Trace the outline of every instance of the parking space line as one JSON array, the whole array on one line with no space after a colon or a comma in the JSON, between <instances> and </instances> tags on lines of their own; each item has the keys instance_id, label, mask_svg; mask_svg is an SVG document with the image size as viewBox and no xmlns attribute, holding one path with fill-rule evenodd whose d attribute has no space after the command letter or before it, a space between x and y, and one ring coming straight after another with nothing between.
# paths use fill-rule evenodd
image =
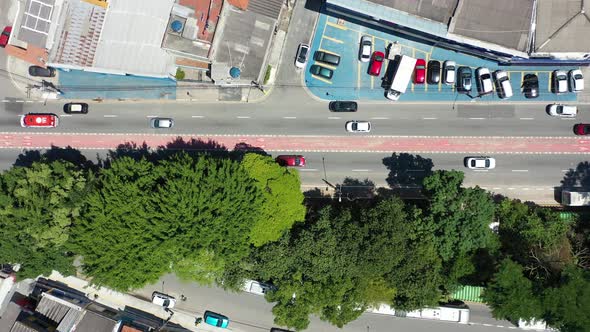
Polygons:
<instances>
[{"instance_id":1,"label":"parking space line","mask_svg":"<svg viewBox=\"0 0 590 332\"><path fill-rule=\"evenodd\" d=\"M548 91L551 91L551 86L552 76L553 75L549 74L548 85Z\"/></svg>"},{"instance_id":2,"label":"parking space line","mask_svg":"<svg viewBox=\"0 0 590 332\"><path fill-rule=\"evenodd\" d=\"M342 40L336 39L332 37L329 37L324 35L324 36L321 37L329 40L333 42L342 44L343 42Z\"/></svg>"},{"instance_id":3,"label":"parking space line","mask_svg":"<svg viewBox=\"0 0 590 332\"><path fill-rule=\"evenodd\" d=\"M357 88L359 88L360 90L361 84L361 62L357 60ZM361 41L360 40L361 38L361 34L360 31L357 31L357 40ZM360 53L360 50L359 51Z\"/></svg>"},{"instance_id":4,"label":"parking space line","mask_svg":"<svg viewBox=\"0 0 590 332\"><path fill-rule=\"evenodd\" d=\"M327 20L327 25L328 25L335 28L342 30L348 30L348 28L344 26L340 25L339 24L328 21Z\"/></svg>"},{"instance_id":5,"label":"parking space line","mask_svg":"<svg viewBox=\"0 0 590 332\"><path fill-rule=\"evenodd\" d=\"M314 64L317 64L322 66L323 67L330 68L328 69L336 70L336 67L322 62L323 63L314 62Z\"/></svg>"},{"instance_id":6,"label":"parking space line","mask_svg":"<svg viewBox=\"0 0 590 332\"><path fill-rule=\"evenodd\" d=\"M333 83L329 80L327 80L323 78L312 74L311 76L314 78L319 80L323 82L328 84L332 84Z\"/></svg>"}]
</instances>

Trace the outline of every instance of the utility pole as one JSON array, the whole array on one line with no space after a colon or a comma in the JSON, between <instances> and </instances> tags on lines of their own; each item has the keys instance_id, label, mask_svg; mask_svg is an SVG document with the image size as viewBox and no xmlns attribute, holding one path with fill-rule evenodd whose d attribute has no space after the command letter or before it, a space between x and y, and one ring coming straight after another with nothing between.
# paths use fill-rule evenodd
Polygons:
<instances>
[{"instance_id":1,"label":"utility pole","mask_svg":"<svg viewBox=\"0 0 590 332\"><path fill-rule=\"evenodd\" d=\"M322 157L322 161L324 173L324 177L322 180L330 187L334 189L335 189L335 194L338 198L338 201L341 202L342 200L341 186L339 185L334 186L334 185L330 183L327 179L327 176L325 164L325 159L326 158Z\"/></svg>"}]
</instances>

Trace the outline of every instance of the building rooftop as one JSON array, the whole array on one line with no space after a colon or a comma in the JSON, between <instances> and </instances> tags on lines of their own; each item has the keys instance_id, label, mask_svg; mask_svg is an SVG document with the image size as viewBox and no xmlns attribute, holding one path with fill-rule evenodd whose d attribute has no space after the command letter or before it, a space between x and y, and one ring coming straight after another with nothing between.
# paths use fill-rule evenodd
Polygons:
<instances>
[{"instance_id":1,"label":"building rooftop","mask_svg":"<svg viewBox=\"0 0 590 332\"><path fill-rule=\"evenodd\" d=\"M46 47L48 36L50 34L50 30L52 18L54 12L55 0L26 0L23 16L21 16L20 27L18 34L18 39L28 43L30 43L39 47Z\"/></svg>"},{"instance_id":2,"label":"building rooftop","mask_svg":"<svg viewBox=\"0 0 590 332\"><path fill-rule=\"evenodd\" d=\"M366 0L369 2L392 8L417 16L429 19L447 25L451 17L452 17L459 0L416 0L412 1L402 0Z\"/></svg>"},{"instance_id":3,"label":"building rooftop","mask_svg":"<svg viewBox=\"0 0 590 332\"><path fill-rule=\"evenodd\" d=\"M538 2L536 31L535 35L534 52L541 53L558 52L577 52L586 53L590 52L590 39L586 38L590 33L590 17L584 11L584 7L590 6L590 0L571 0L567 1L559 0L546 0Z\"/></svg>"},{"instance_id":4,"label":"building rooftop","mask_svg":"<svg viewBox=\"0 0 590 332\"><path fill-rule=\"evenodd\" d=\"M531 31L534 0L497 0L493 1L485 0L460 0L458 6L449 29L450 33L492 43L509 48L524 52L528 51L528 40L531 35Z\"/></svg>"}]
</instances>

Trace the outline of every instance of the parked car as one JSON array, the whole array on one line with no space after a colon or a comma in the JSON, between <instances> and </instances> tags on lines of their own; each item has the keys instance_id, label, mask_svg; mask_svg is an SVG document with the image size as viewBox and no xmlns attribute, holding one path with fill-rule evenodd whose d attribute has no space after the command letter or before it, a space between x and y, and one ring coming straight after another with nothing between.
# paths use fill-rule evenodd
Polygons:
<instances>
[{"instance_id":1,"label":"parked car","mask_svg":"<svg viewBox=\"0 0 590 332\"><path fill-rule=\"evenodd\" d=\"M489 94L493 92L493 87L491 75L489 69L484 67L480 67L476 69L476 78L478 91L479 95L485 95Z\"/></svg>"},{"instance_id":2,"label":"parked car","mask_svg":"<svg viewBox=\"0 0 590 332\"><path fill-rule=\"evenodd\" d=\"M463 66L458 68L457 73L458 71L457 80L457 88L458 92L464 93L468 93L471 92L472 86L472 72L470 67L467 67Z\"/></svg>"},{"instance_id":3,"label":"parked car","mask_svg":"<svg viewBox=\"0 0 590 332\"><path fill-rule=\"evenodd\" d=\"M270 332L292 332L292 331L279 328L272 328L271 327Z\"/></svg>"},{"instance_id":4,"label":"parked car","mask_svg":"<svg viewBox=\"0 0 590 332\"><path fill-rule=\"evenodd\" d=\"M305 158L301 155L278 155L275 160L278 164L282 166L286 166L303 167L305 166Z\"/></svg>"},{"instance_id":5,"label":"parked car","mask_svg":"<svg viewBox=\"0 0 590 332\"><path fill-rule=\"evenodd\" d=\"M210 325L222 328L227 328L229 324L229 320L226 316L213 312L209 311L205 311L204 316L204 322Z\"/></svg>"},{"instance_id":6,"label":"parked car","mask_svg":"<svg viewBox=\"0 0 590 332\"><path fill-rule=\"evenodd\" d=\"M9 41L10 35L12 30L12 26L5 26L0 36L0 47L4 48L5 47L6 47Z\"/></svg>"},{"instance_id":7,"label":"parked car","mask_svg":"<svg viewBox=\"0 0 590 332\"><path fill-rule=\"evenodd\" d=\"M428 67L427 69L428 73L427 82L430 84L438 84L440 81L440 76L441 66L439 61L434 60L430 60L428 63Z\"/></svg>"},{"instance_id":8,"label":"parked car","mask_svg":"<svg viewBox=\"0 0 590 332\"><path fill-rule=\"evenodd\" d=\"M522 85L524 94L526 98L537 98L539 95L539 83L537 75L533 74L526 74L524 77Z\"/></svg>"},{"instance_id":9,"label":"parked car","mask_svg":"<svg viewBox=\"0 0 590 332\"><path fill-rule=\"evenodd\" d=\"M567 76L565 71L557 70L553 72L552 78L553 84L553 92L557 94L566 93L568 90L568 81Z\"/></svg>"},{"instance_id":10,"label":"parked car","mask_svg":"<svg viewBox=\"0 0 590 332\"><path fill-rule=\"evenodd\" d=\"M335 66L338 66L340 61L340 56L333 54L321 51L316 51L314 55L314 60Z\"/></svg>"},{"instance_id":11,"label":"parked car","mask_svg":"<svg viewBox=\"0 0 590 332\"><path fill-rule=\"evenodd\" d=\"M29 127L50 128L57 127L59 123L59 118L57 115L49 113L29 113L21 116L20 123L22 127Z\"/></svg>"},{"instance_id":12,"label":"parked car","mask_svg":"<svg viewBox=\"0 0 590 332\"><path fill-rule=\"evenodd\" d=\"M250 293L258 295L265 295L266 293L274 288L272 285L267 284L263 283L253 280L246 280L242 288L242 290L243 290Z\"/></svg>"},{"instance_id":13,"label":"parked car","mask_svg":"<svg viewBox=\"0 0 590 332\"><path fill-rule=\"evenodd\" d=\"M174 307L176 303L176 299L173 297L169 295L155 291L152 294L152 303L159 305L166 308L172 308Z\"/></svg>"},{"instance_id":14,"label":"parked car","mask_svg":"<svg viewBox=\"0 0 590 332\"><path fill-rule=\"evenodd\" d=\"M331 111L338 112L356 112L358 108L358 106L356 102L352 101L333 101L329 103L329 108Z\"/></svg>"},{"instance_id":15,"label":"parked car","mask_svg":"<svg viewBox=\"0 0 590 332\"><path fill-rule=\"evenodd\" d=\"M362 62L367 62L370 60L372 49L372 40L370 36L362 36L361 39L359 49L359 60Z\"/></svg>"},{"instance_id":16,"label":"parked car","mask_svg":"<svg viewBox=\"0 0 590 332\"><path fill-rule=\"evenodd\" d=\"M569 87L570 91L577 93L583 91L584 89L584 81L583 76L581 70L577 69L573 70L568 71L569 80Z\"/></svg>"},{"instance_id":17,"label":"parked car","mask_svg":"<svg viewBox=\"0 0 590 332\"><path fill-rule=\"evenodd\" d=\"M322 77L329 80L332 78L333 74L333 70L330 69L322 66L316 65L312 65L310 69L310 72L315 75Z\"/></svg>"},{"instance_id":18,"label":"parked car","mask_svg":"<svg viewBox=\"0 0 590 332\"><path fill-rule=\"evenodd\" d=\"M456 76L456 63L457 62L448 60L443 62L443 79L444 83L448 85L452 85L455 84Z\"/></svg>"},{"instance_id":19,"label":"parked car","mask_svg":"<svg viewBox=\"0 0 590 332\"><path fill-rule=\"evenodd\" d=\"M481 156L483 157L469 157L465 158L464 163L465 161L465 166L470 169L494 169L496 164L496 162L494 158L489 157L485 157Z\"/></svg>"},{"instance_id":20,"label":"parked car","mask_svg":"<svg viewBox=\"0 0 590 332\"><path fill-rule=\"evenodd\" d=\"M358 121L354 120L352 121L347 121L345 125L345 129L349 132L357 133L362 132L370 132L371 128L371 126L370 122L366 121Z\"/></svg>"},{"instance_id":21,"label":"parked car","mask_svg":"<svg viewBox=\"0 0 590 332\"><path fill-rule=\"evenodd\" d=\"M375 51L372 55L369 67L369 75L378 76L380 75L381 70L384 59L385 56L383 52L379 51Z\"/></svg>"},{"instance_id":22,"label":"parked car","mask_svg":"<svg viewBox=\"0 0 590 332\"><path fill-rule=\"evenodd\" d=\"M564 105L555 103L548 106L548 114L552 116L566 118L571 118L576 117L578 111L576 106Z\"/></svg>"},{"instance_id":23,"label":"parked car","mask_svg":"<svg viewBox=\"0 0 590 332\"><path fill-rule=\"evenodd\" d=\"M426 70L426 63L424 59L417 59L414 72L414 83L417 84L422 84L425 82Z\"/></svg>"},{"instance_id":24,"label":"parked car","mask_svg":"<svg viewBox=\"0 0 590 332\"><path fill-rule=\"evenodd\" d=\"M157 118L152 118L150 121L150 127L155 129L172 128L174 125L174 120L171 118L163 118L155 117Z\"/></svg>"},{"instance_id":25,"label":"parked car","mask_svg":"<svg viewBox=\"0 0 590 332\"><path fill-rule=\"evenodd\" d=\"M88 109L89 107L87 103L79 103L75 102L77 103L68 103L64 105L63 109L64 113L69 114L86 114L88 113Z\"/></svg>"},{"instance_id":26,"label":"parked car","mask_svg":"<svg viewBox=\"0 0 590 332\"><path fill-rule=\"evenodd\" d=\"M55 68L49 67L46 68L39 66L34 65L29 67L28 71L30 76L43 77L54 77L56 73L56 72Z\"/></svg>"},{"instance_id":27,"label":"parked car","mask_svg":"<svg viewBox=\"0 0 590 332\"><path fill-rule=\"evenodd\" d=\"M574 127L574 131L576 135L590 135L590 124L586 123L587 124L579 123L581 124L576 124Z\"/></svg>"},{"instance_id":28,"label":"parked car","mask_svg":"<svg viewBox=\"0 0 590 332\"><path fill-rule=\"evenodd\" d=\"M310 47L310 46L304 43L301 43L298 48L295 61L295 66L300 69L306 68L305 67L307 63Z\"/></svg>"},{"instance_id":29,"label":"parked car","mask_svg":"<svg viewBox=\"0 0 590 332\"><path fill-rule=\"evenodd\" d=\"M507 72L503 70L498 70L494 72L494 77L496 84L496 90L499 98L506 99L512 97L513 93L509 78Z\"/></svg>"}]
</instances>

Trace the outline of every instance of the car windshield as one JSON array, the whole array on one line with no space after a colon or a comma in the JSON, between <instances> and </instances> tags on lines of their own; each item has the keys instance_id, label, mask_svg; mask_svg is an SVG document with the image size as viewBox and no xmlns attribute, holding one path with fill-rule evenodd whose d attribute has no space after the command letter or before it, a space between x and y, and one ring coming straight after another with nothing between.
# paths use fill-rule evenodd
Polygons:
<instances>
[{"instance_id":1,"label":"car windshield","mask_svg":"<svg viewBox=\"0 0 590 332\"><path fill-rule=\"evenodd\" d=\"M580 74L576 74L575 76L574 74L574 78L577 80L582 80L583 78L584 77Z\"/></svg>"},{"instance_id":2,"label":"car windshield","mask_svg":"<svg viewBox=\"0 0 590 332\"><path fill-rule=\"evenodd\" d=\"M301 60L305 60L305 59L307 55L308 49L306 47L302 47L304 48L301 48L299 59Z\"/></svg>"},{"instance_id":3,"label":"car windshield","mask_svg":"<svg viewBox=\"0 0 590 332\"><path fill-rule=\"evenodd\" d=\"M417 64L416 69L425 69L425 66L423 65L418 65Z\"/></svg>"},{"instance_id":4,"label":"car windshield","mask_svg":"<svg viewBox=\"0 0 590 332\"><path fill-rule=\"evenodd\" d=\"M376 55L375 58L375 59L377 62L381 62L385 59L380 55Z\"/></svg>"},{"instance_id":5,"label":"car windshield","mask_svg":"<svg viewBox=\"0 0 590 332\"><path fill-rule=\"evenodd\" d=\"M484 73L486 74L482 74L481 76L482 80L485 80L490 79L490 74Z\"/></svg>"}]
</instances>

